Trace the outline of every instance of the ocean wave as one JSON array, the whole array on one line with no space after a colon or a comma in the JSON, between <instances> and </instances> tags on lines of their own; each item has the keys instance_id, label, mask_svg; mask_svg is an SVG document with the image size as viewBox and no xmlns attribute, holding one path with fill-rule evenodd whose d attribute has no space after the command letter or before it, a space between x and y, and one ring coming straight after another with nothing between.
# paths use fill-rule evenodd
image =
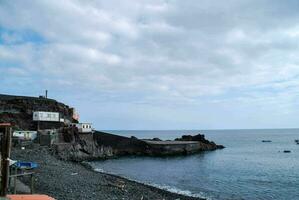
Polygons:
<instances>
[{"instance_id":1,"label":"ocean wave","mask_svg":"<svg viewBox=\"0 0 299 200\"><path fill-rule=\"evenodd\" d=\"M93 168L94 171L98 172L112 175L119 176L132 181L146 185L155 187L169 192L178 194L186 196L193 197L202 198L208 200L212 200L212 198L208 196L201 192L199 193L194 193L188 190L184 190L177 188L173 186L165 185L161 185L153 183L148 182L144 182L134 179L133 179L129 177L106 171L101 168Z\"/></svg>"},{"instance_id":2,"label":"ocean wave","mask_svg":"<svg viewBox=\"0 0 299 200\"><path fill-rule=\"evenodd\" d=\"M103 170L104 169L98 168L93 168L94 171L102 173L108 173Z\"/></svg>"},{"instance_id":3,"label":"ocean wave","mask_svg":"<svg viewBox=\"0 0 299 200\"><path fill-rule=\"evenodd\" d=\"M194 193L188 190L184 190L177 188L173 186L166 185L162 185L150 183L142 183L145 184L156 187L160 189L162 189L173 193L180 194L186 196L194 197L203 198L207 200L213 200L211 199L213 198L209 197L203 193L202 192L198 193Z\"/></svg>"}]
</instances>

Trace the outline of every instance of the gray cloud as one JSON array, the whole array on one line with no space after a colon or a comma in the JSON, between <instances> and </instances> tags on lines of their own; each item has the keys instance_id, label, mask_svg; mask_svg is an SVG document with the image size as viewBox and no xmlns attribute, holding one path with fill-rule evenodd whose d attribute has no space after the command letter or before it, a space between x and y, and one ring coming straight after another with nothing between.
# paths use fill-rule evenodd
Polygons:
<instances>
[{"instance_id":1,"label":"gray cloud","mask_svg":"<svg viewBox=\"0 0 299 200\"><path fill-rule=\"evenodd\" d=\"M8 70L7 79L22 79L30 83L42 83L42 86L57 90L63 88L71 93L74 85L90 94L95 93L104 95L112 102L121 99L126 102L157 105L167 102L168 106L181 104L199 106L211 100L216 102L237 101L245 105L247 101L256 104L260 99L273 102L273 107L287 101L289 111L294 104L293 99L297 97L299 72L298 61L298 47L297 43L299 36L298 9L299 5L298 1L236 0L222 1L211 0L189 1L96 1L86 2L77 0L60 2L46 1L1 1L0 6L0 24L2 29L10 31L1 33L0 58ZM31 32L40 36L44 40L38 43L33 39L29 41L24 37L24 32ZM284 92L286 88L297 92ZM263 90L253 90L251 88L263 88ZM54 85L50 80L57 80ZM0 71L4 72L1 64ZM58 89L55 84L61 85Z\"/></svg>"}]
</instances>

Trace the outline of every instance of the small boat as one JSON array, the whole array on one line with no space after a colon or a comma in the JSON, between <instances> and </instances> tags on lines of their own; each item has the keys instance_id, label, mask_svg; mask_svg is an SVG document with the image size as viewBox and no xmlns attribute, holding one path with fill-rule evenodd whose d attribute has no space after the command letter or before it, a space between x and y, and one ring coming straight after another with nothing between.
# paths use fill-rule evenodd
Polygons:
<instances>
[{"instance_id":1,"label":"small boat","mask_svg":"<svg viewBox=\"0 0 299 200\"><path fill-rule=\"evenodd\" d=\"M37 168L38 164L37 166L37 163L33 162L23 162L19 161L15 163L14 162L14 166L19 169L33 169Z\"/></svg>"},{"instance_id":2,"label":"small boat","mask_svg":"<svg viewBox=\"0 0 299 200\"><path fill-rule=\"evenodd\" d=\"M283 153L291 153L291 151L289 150L284 150Z\"/></svg>"},{"instance_id":3,"label":"small boat","mask_svg":"<svg viewBox=\"0 0 299 200\"><path fill-rule=\"evenodd\" d=\"M268 143L273 141L269 140L263 140L261 141L265 143L268 142Z\"/></svg>"},{"instance_id":4,"label":"small boat","mask_svg":"<svg viewBox=\"0 0 299 200\"><path fill-rule=\"evenodd\" d=\"M296 144L299 144L299 139L297 139L295 140Z\"/></svg>"}]
</instances>

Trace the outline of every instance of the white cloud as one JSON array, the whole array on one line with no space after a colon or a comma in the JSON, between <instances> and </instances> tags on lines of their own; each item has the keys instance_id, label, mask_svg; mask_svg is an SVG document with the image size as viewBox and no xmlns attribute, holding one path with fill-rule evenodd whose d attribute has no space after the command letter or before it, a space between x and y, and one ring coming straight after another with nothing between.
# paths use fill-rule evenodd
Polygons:
<instances>
[{"instance_id":1,"label":"white cloud","mask_svg":"<svg viewBox=\"0 0 299 200\"><path fill-rule=\"evenodd\" d=\"M213 99L218 103L220 98L232 100L244 99L255 104L262 99L271 101L265 97L269 95L274 100L273 106L281 104L285 101L291 103L297 94L281 91L291 87L297 89L299 73L298 60L298 48L295 44L298 36L298 14L292 1L284 4L278 1L241 1L231 0L224 2L210 0L194 1L95 1L89 2L68 0L60 2L42 0L38 1L8 1L0 3L0 25L6 32L1 34L0 53L1 63L0 68L7 67L10 78L31 78L31 82L42 83L41 87L47 87L57 91L63 87L71 92L73 87L77 87L89 93L102 93L109 96L109 101L118 101L122 99L131 103L140 102L158 105L167 101L169 106L178 104L199 105L204 102L202 98ZM22 32L31 32L41 37L44 41L36 43L34 37L28 41ZM253 96L252 88L262 88L270 93L257 92ZM281 98L286 92L290 98ZM56 84L63 86L57 89ZM279 94L273 91L280 90Z\"/></svg>"}]
</instances>

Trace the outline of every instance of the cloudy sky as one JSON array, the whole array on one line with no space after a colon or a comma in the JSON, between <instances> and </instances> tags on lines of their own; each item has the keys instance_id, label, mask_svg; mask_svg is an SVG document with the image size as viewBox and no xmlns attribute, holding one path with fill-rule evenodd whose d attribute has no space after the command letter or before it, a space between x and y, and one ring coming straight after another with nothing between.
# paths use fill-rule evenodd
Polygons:
<instances>
[{"instance_id":1,"label":"cloudy sky","mask_svg":"<svg viewBox=\"0 0 299 200\"><path fill-rule=\"evenodd\" d=\"M18 1L0 0L0 93L36 96L42 94L45 89L49 89L49 96L77 108L83 121L92 121L97 129L209 129L298 127L299 117L299 11L299 0L228 0L224 1L214 0L174 0L148 1L134 0L85 1L73 0L55 1L47 0Z\"/></svg>"}]
</instances>

